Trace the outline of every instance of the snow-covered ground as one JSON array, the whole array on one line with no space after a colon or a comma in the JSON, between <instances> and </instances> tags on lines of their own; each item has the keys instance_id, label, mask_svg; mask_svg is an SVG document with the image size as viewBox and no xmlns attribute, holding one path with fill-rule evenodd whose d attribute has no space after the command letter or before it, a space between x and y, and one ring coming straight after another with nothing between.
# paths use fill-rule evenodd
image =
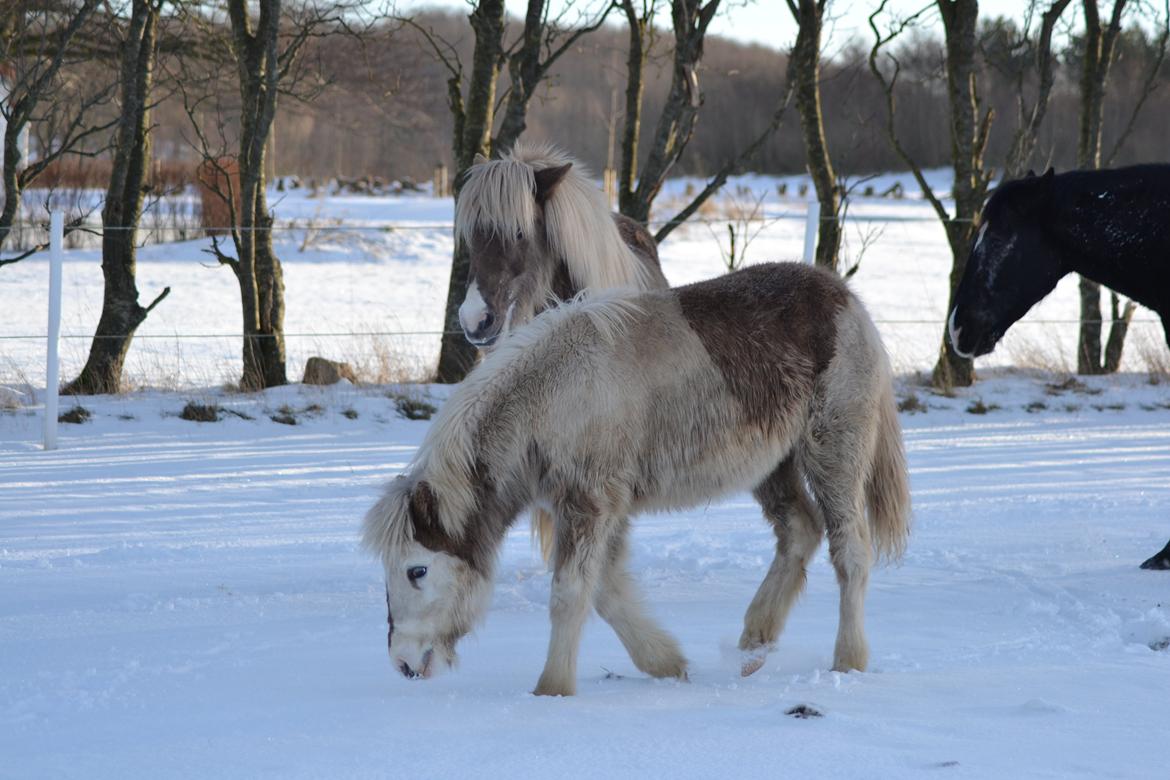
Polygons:
<instances>
[{"instance_id":1,"label":"snow-covered ground","mask_svg":"<svg viewBox=\"0 0 1170 780\"><path fill-rule=\"evenodd\" d=\"M385 611L380 566L356 547L359 522L383 480L405 468L428 424L400 419L380 389L288 387L257 395L149 393L85 400L91 421L63 427L59 451L42 452L36 412L20 409L0 415L0 777L951 777L1163 777L1170 720L1170 574L1136 568L1170 536L1170 388L1132 375L1055 388L1045 376L1009 372L951 400L903 385L927 410L902 415L912 472L915 529L903 564L874 571L868 604L871 670L843 675L830 672L838 590L823 548L810 568L808 586L776 651L757 675L741 680L733 647L744 610L771 557L771 534L746 494L687 511L636 520L632 564L655 614L678 636L692 663L690 683L651 681L637 673L609 628L594 618L586 629L577 698L550 700L530 696L546 651L548 576L532 551L526 521L517 522L502 551L494 600L485 623L461 648L461 668L429 681L406 681L392 669L385 648ZM177 417L187 400L218 403L233 412L217 423L194 423ZM785 713L802 704L824 716L800 720ZM295 427L270 421L281 409L299 419Z\"/></svg>"},{"instance_id":2,"label":"snow-covered ground","mask_svg":"<svg viewBox=\"0 0 1170 780\"><path fill-rule=\"evenodd\" d=\"M315 354L352 362L370 379L427 378L435 367L450 267L452 202L423 195L377 197L340 195L311 198L299 190L271 194L277 221L276 245L284 264L287 299L286 328L291 377L299 378L305 359ZM848 211L843 265L861 264L851 283L872 311L899 372L928 371L936 359L944 322L951 260L942 229L908 176L886 175L861 185ZM144 304L169 285L172 291L139 330L128 358L127 376L133 385L166 388L212 386L238 379L240 367L239 288L230 270L215 264L205 239L144 247L138 261L138 284ZM801 258L804 245L806 202L799 194L803 178L750 176L735 178L695 222L678 229L660 247L665 276L676 286L725 273L721 251L727 244L727 223L753 211L757 197L764 222L750 224L747 263ZM0 269L0 385L43 387L48 268L44 255ZM1078 298L1075 278L1069 277L1011 331L996 353L978 361L981 367L1011 365L1063 370L1075 368ZM81 249L66 252L61 377L72 378L83 365L103 301L99 250ZM1154 354L1164 367L1170 364L1159 326L1149 311L1139 308L1123 366L1132 371L1147 370ZM666 219L685 202L687 189L702 183L672 180L659 198L656 219ZM879 194L896 181L903 181L908 196L902 201L863 196L867 185ZM945 193L947 177L942 171L930 173L934 187Z\"/></svg>"},{"instance_id":3,"label":"snow-covered ground","mask_svg":"<svg viewBox=\"0 0 1170 780\"><path fill-rule=\"evenodd\" d=\"M633 568L655 613L679 638L692 663L690 683L652 681L638 674L608 627L592 620L582 649L578 698L552 701L531 696L546 648L549 576L532 551L525 520L518 521L503 549L492 608L484 625L462 645L460 669L427 682L407 682L388 663L380 567L356 547L359 522L383 482L406 467L428 424L401 419L385 387L281 388L252 396L214 389L238 374L238 297L235 279L203 252L206 240L145 247L139 259L139 286L146 301L168 284L173 291L142 327L128 360L132 383L172 389L83 400L91 420L62 427L59 451L39 450L48 265L40 257L0 269L0 777L607 777L1163 777L1170 724L1170 574L1136 568L1170 537L1170 382L1145 372L1148 351L1168 363L1156 326L1142 324L1128 354L1130 373L1076 385L1060 374L1071 365L1076 325L1042 323L1076 317L1076 283L1068 279L979 366L986 379L953 399L935 396L913 382L934 361L944 315L949 254L929 208L913 197L900 201L858 198L850 209L848 260L869 242L853 285L872 310L899 371L915 509L914 533L903 564L874 571L867 608L872 667L866 674L829 673L837 611L836 581L822 549L778 649L758 674L741 680L734 646L743 613L771 557L771 533L746 494L684 512L639 518L633 534ZM367 377L424 376L434 364L449 265L451 202L432 198L307 197L291 192L277 203L279 250L286 272L291 376L312 353L354 362ZM748 250L748 262L800 257L805 209L794 177L782 198L774 178L743 177L701 223L683 227L662 245L663 269L675 285L719 274L728 214L763 191L767 224ZM80 248L66 260L63 377L81 367L101 302L99 254ZM178 417L187 401L222 406L220 422L195 423ZM443 389L409 385L400 392L442 403ZM662 217L687 185L676 181L662 199ZM800 720L785 713L802 704L823 716ZM1047 371L996 369L1013 363Z\"/></svg>"}]
</instances>

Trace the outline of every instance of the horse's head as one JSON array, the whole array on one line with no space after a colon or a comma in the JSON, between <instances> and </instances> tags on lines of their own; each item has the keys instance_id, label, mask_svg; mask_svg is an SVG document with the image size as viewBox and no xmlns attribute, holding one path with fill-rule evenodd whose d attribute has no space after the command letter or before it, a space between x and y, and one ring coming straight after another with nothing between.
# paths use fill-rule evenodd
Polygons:
<instances>
[{"instance_id":1,"label":"horse's head","mask_svg":"<svg viewBox=\"0 0 1170 780\"><path fill-rule=\"evenodd\" d=\"M1048 236L1048 213L1053 194L1053 170L1038 177L1030 173L1025 178L1004 183L994 192L983 210L974 242L948 318L948 331L953 350L961 356L970 358L990 353L1008 328L1054 288L1067 269L1060 252Z\"/></svg>"},{"instance_id":2,"label":"horse's head","mask_svg":"<svg viewBox=\"0 0 1170 780\"><path fill-rule=\"evenodd\" d=\"M477 155L476 162L469 170L460 194L456 218L456 239L464 241L470 255L467 295L459 309L459 320L467 339L478 347L489 347L511 329L523 324L544 308L554 289L559 262L550 249L545 227L545 205L573 163L537 170L516 159L490 160Z\"/></svg>"},{"instance_id":3,"label":"horse's head","mask_svg":"<svg viewBox=\"0 0 1170 780\"><path fill-rule=\"evenodd\" d=\"M389 653L395 668L408 678L427 678L440 668L453 666L457 659L455 646L486 612L491 592L490 572L480 571L444 530L439 517L439 502L427 482L401 477L392 483L386 494L368 513L365 522L364 543L381 555L385 571Z\"/></svg>"}]
</instances>

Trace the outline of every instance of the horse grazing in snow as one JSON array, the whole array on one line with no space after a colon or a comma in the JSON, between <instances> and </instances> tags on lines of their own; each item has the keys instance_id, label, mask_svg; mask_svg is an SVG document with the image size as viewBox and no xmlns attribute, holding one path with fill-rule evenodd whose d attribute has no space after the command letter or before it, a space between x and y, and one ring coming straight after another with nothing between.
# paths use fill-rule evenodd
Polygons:
<instances>
[{"instance_id":1,"label":"horse grazing in snow","mask_svg":"<svg viewBox=\"0 0 1170 780\"><path fill-rule=\"evenodd\" d=\"M1073 271L1109 287L1156 312L1161 318L1167 342L1170 346L1170 164L1133 166L1114 170L1076 171L1055 176L1051 169L1043 175L1006 182L996 189L983 210L977 236L957 291L948 322L949 337L957 354L968 358L990 353L1009 327L1052 290L1063 276ZM1170 569L1170 543L1141 566L1147 569Z\"/></svg>"},{"instance_id":2,"label":"horse grazing in snow","mask_svg":"<svg viewBox=\"0 0 1170 780\"><path fill-rule=\"evenodd\" d=\"M900 555L908 532L908 480L888 361L877 331L857 298L832 274L797 264L755 266L708 282L632 296L601 296L556 307L502 341L449 397L406 474L393 481L364 519L363 542L384 564L389 623L388 642L393 664L407 677L424 677L455 662L455 645L485 613L490 598L495 562L507 529L525 506L542 505L555 517L550 647L536 694L574 694L580 632L592 606L613 627L639 670L656 677L686 678L687 666L676 640L646 614L626 564L629 518L641 512L694 506L733 491L751 488L777 535L776 555L745 616L740 648L747 653L743 674L759 669L805 581L805 567L826 534L842 594L833 666L840 671L866 668L868 653L863 627L863 602L873 553Z\"/></svg>"},{"instance_id":3,"label":"horse grazing in snow","mask_svg":"<svg viewBox=\"0 0 1170 780\"><path fill-rule=\"evenodd\" d=\"M470 256L468 292L459 310L459 320L469 342L487 349L511 329L520 326L556 302L609 289L628 288L637 290L664 289L669 286L660 269L656 243L642 224L610 210L605 197L580 163L553 147L518 143L508 155L494 161L477 154L475 164L466 172L456 206L455 235L467 246ZM552 544L552 519L539 509L533 514L533 529L547 562Z\"/></svg>"}]
</instances>

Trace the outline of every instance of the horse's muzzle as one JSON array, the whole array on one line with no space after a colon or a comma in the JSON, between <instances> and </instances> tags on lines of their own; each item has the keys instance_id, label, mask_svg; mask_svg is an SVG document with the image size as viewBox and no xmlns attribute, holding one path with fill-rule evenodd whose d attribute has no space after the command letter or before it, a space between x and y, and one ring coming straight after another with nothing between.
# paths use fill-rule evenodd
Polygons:
<instances>
[{"instance_id":1,"label":"horse's muzzle","mask_svg":"<svg viewBox=\"0 0 1170 780\"><path fill-rule=\"evenodd\" d=\"M407 662L401 659L397 659L397 669L408 679L430 678L432 671L433 649L429 649L423 653L420 667L417 669L412 668Z\"/></svg>"}]
</instances>

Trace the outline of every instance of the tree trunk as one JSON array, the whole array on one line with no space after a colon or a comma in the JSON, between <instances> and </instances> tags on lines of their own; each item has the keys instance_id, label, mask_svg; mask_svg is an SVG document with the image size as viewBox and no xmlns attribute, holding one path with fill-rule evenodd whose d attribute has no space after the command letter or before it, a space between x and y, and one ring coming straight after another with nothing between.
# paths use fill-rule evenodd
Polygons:
<instances>
[{"instance_id":1,"label":"tree trunk","mask_svg":"<svg viewBox=\"0 0 1170 780\"><path fill-rule=\"evenodd\" d=\"M1125 339L1131 321L1137 306L1131 301L1126 302L1124 311L1120 311L1120 299L1117 293L1111 293L1111 301L1112 323L1104 354L1104 373L1115 373L1119 370L1123 352Z\"/></svg>"},{"instance_id":2,"label":"tree trunk","mask_svg":"<svg viewBox=\"0 0 1170 780\"><path fill-rule=\"evenodd\" d=\"M669 172L681 156L694 131L702 101L698 74L706 31L722 0L709 0L705 6L700 0L672 0L671 7L675 43L673 55L672 81L655 132L650 151L639 175L637 187L621 208L623 214L643 223L648 223L652 205Z\"/></svg>"},{"instance_id":3,"label":"tree trunk","mask_svg":"<svg viewBox=\"0 0 1170 780\"><path fill-rule=\"evenodd\" d=\"M977 65L977 35L978 3L974 0L937 0L945 31L947 59L946 64L950 117L951 158L954 175L953 194L955 205L954 215L944 225L952 254L952 267L949 279L948 312L953 308L955 295L964 271L975 228L986 195L988 179L982 162L993 115L990 111L982 116L976 89ZM935 386L946 389L956 386L969 386L975 379L973 361L954 353L944 325L939 358L931 376Z\"/></svg>"},{"instance_id":4,"label":"tree trunk","mask_svg":"<svg viewBox=\"0 0 1170 780\"><path fill-rule=\"evenodd\" d=\"M815 257L815 265L836 271L841 239L841 225L837 218L840 202L840 194L825 138L820 91L820 46L825 0L798 0L798 4L790 7L799 26L795 44L790 55L788 66L788 79L794 88L795 103L800 118L808 171L813 181L821 213Z\"/></svg>"},{"instance_id":5,"label":"tree trunk","mask_svg":"<svg viewBox=\"0 0 1170 780\"><path fill-rule=\"evenodd\" d=\"M136 329L145 319L149 311L169 292L169 287L147 308L139 304L136 283L137 226L141 216L145 184L151 158L149 104L153 75L159 7L159 0L134 0L123 50L121 74L122 98L115 153L103 211L102 266L104 281L103 307L87 361L79 376L65 388L64 393L75 394L116 393L120 391L124 362Z\"/></svg>"},{"instance_id":6,"label":"tree trunk","mask_svg":"<svg viewBox=\"0 0 1170 780\"><path fill-rule=\"evenodd\" d=\"M1100 168L1104 97L1116 41L1127 0L1115 0L1110 21L1102 27L1096 0L1082 0L1085 19L1083 62L1080 83L1080 109L1077 158L1078 168L1095 169ZM1080 303L1080 323L1077 352L1077 373L1090 375L1108 372L1108 360L1102 362L1102 338L1101 285L1082 276L1079 281ZM1128 325L1115 318L1110 330L1109 342L1114 344L1119 361Z\"/></svg>"},{"instance_id":7,"label":"tree trunk","mask_svg":"<svg viewBox=\"0 0 1170 780\"><path fill-rule=\"evenodd\" d=\"M505 7L503 0L481 0L469 16L476 40L472 60L472 68L465 102L458 81L449 82L449 105L454 117L453 151L456 167L454 186L456 201L461 188L462 175L473 163L476 154L491 154L491 129L493 124L496 83L502 61ZM462 380L475 362L477 351L463 336L457 311L466 296L469 268L468 251L456 240L446 303L437 378L439 382L454 383Z\"/></svg>"},{"instance_id":8,"label":"tree trunk","mask_svg":"<svg viewBox=\"0 0 1170 780\"><path fill-rule=\"evenodd\" d=\"M618 203L620 213L628 215L636 208L635 190L638 170L638 145L640 140L641 118L644 90L644 71L649 20L648 15L639 17L631 0L623 0L622 7L627 19L629 39L627 58L627 80L625 98L625 115L621 145L621 157L618 187Z\"/></svg>"},{"instance_id":9,"label":"tree trunk","mask_svg":"<svg viewBox=\"0 0 1170 780\"><path fill-rule=\"evenodd\" d=\"M280 71L278 52L281 0L261 0L258 6L259 13L254 32L246 0L230 0L229 9L238 64L241 97L239 173L240 189L240 210L233 233L238 258L233 267L240 286L243 323L243 367L241 387L247 391L287 384L285 345L283 333L284 289L281 264L273 249L270 217L265 194L266 180L265 151L276 109Z\"/></svg>"},{"instance_id":10,"label":"tree trunk","mask_svg":"<svg viewBox=\"0 0 1170 780\"><path fill-rule=\"evenodd\" d=\"M499 132L493 145L497 153L509 152L526 128L527 107L542 77L541 49L543 36L546 0L528 0L527 10L520 47L508 61L508 70L511 84Z\"/></svg>"}]
</instances>

